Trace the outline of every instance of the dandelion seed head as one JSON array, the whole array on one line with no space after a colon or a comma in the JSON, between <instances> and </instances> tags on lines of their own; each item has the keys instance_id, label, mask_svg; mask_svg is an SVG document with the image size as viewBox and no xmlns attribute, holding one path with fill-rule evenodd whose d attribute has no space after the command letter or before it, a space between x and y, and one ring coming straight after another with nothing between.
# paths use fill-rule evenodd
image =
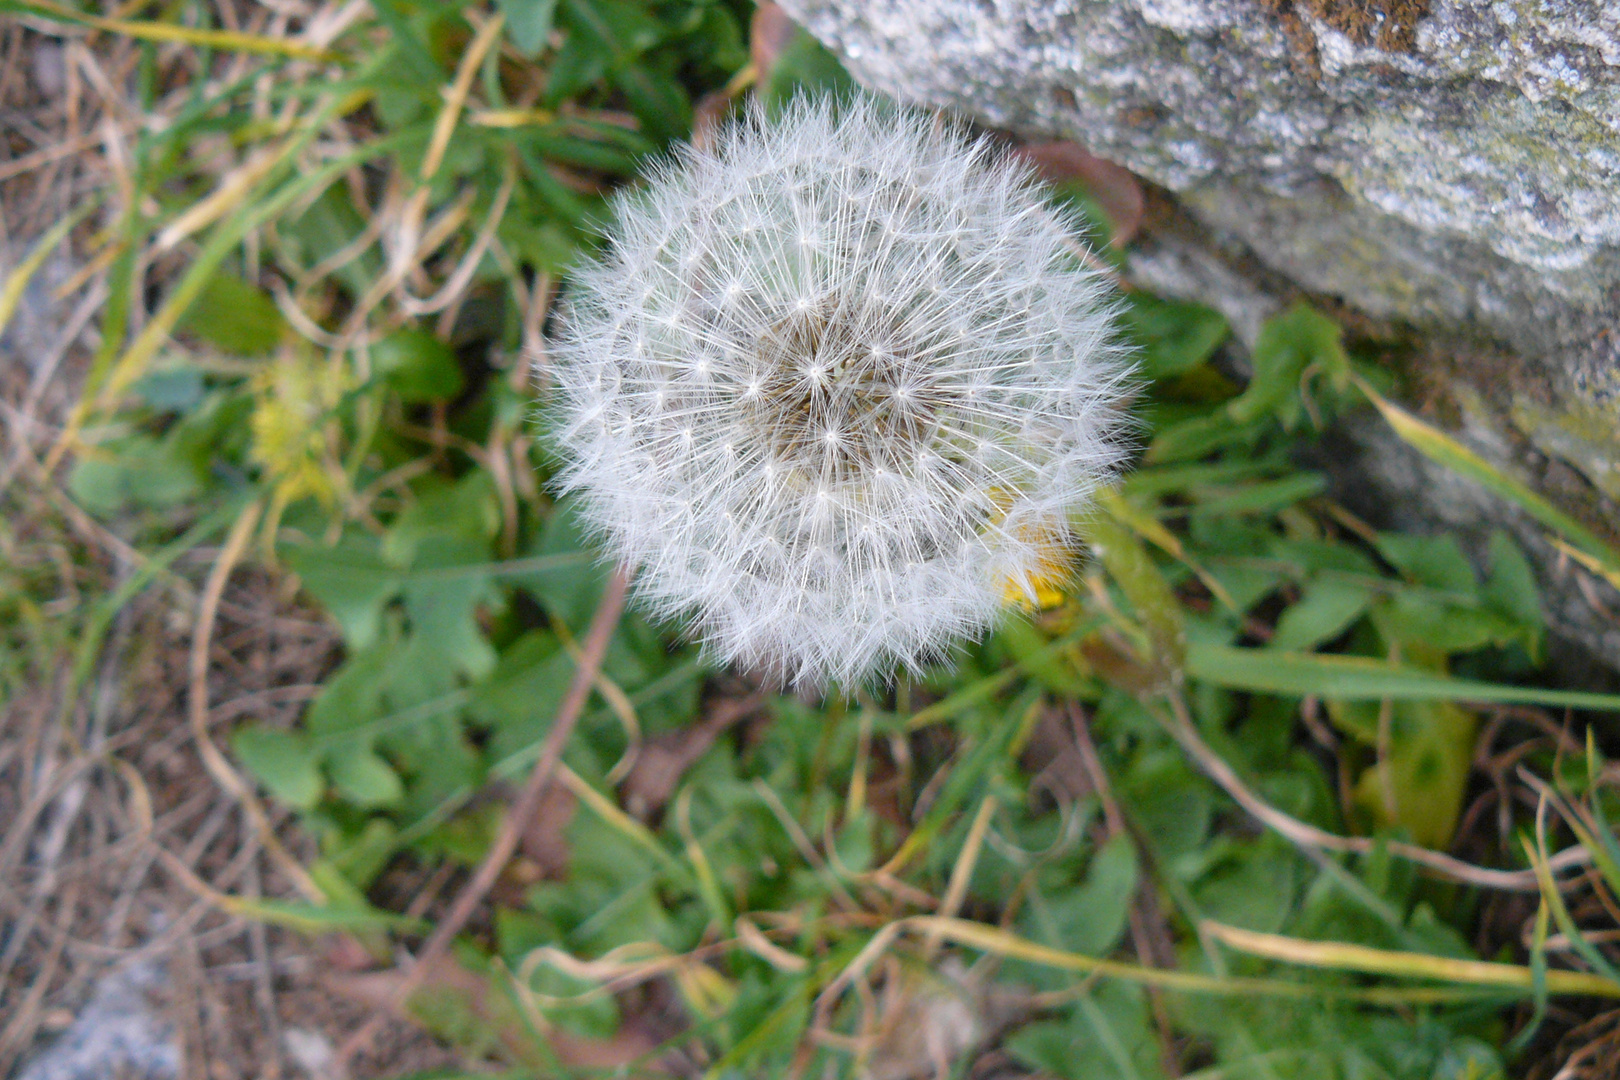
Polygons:
<instances>
[{"instance_id":1,"label":"dandelion seed head","mask_svg":"<svg viewBox=\"0 0 1620 1080\"><path fill-rule=\"evenodd\" d=\"M557 486L580 495L584 514L613 556L641 568L636 594L653 616L682 620L717 660L758 667L792 683L851 685L901 667L916 669L995 623L1009 593L1030 594L1051 578L1054 553L1071 549L1068 521L1120 464L1128 364L1113 335L1109 286L1072 255L1073 222L1049 202L1028 172L936 117L865 103L798 102L773 122L756 111L719 135L710 151L689 151L654 172L645 188L620 197L609 254L577 273L552 347L555 423L566 462Z\"/></svg>"}]
</instances>

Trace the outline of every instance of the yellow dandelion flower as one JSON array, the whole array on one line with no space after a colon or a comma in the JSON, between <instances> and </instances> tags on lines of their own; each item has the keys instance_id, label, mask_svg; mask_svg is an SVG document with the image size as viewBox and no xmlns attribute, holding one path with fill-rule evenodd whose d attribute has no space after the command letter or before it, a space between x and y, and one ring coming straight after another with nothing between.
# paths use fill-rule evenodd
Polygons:
<instances>
[{"instance_id":1,"label":"yellow dandelion flower","mask_svg":"<svg viewBox=\"0 0 1620 1080\"><path fill-rule=\"evenodd\" d=\"M262 467L278 503L284 504L310 495L329 505L334 500L341 477L335 459L334 435L330 425L331 414L350 383L345 371L304 349L290 348L284 350L252 380L256 402L250 415L250 460Z\"/></svg>"}]
</instances>

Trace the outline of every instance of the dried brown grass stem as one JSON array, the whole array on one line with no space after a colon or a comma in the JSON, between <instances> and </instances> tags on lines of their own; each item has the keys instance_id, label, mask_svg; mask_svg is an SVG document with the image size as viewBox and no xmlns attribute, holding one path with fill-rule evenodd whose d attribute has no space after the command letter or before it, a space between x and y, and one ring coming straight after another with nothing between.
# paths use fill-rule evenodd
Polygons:
<instances>
[{"instance_id":1,"label":"dried brown grass stem","mask_svg":"<svg viewBox=\"0 0 1620 1080\"><path fill-rule=\"evenodd\" d=\"M1435 875L1464 884L1491 889L1532 893L1540 891L1534 870L1508 871L1476 866L1441 852L1408 843L1338 835L1296 819L1264 801L1239 777L1235 770L1202 739L1193 723L1184 697L1177 688L1164 695L1171 708L1170 718L1160 715L1160 721L1210 778L1251 815L1299 847L1365 855L1379 847L1393 855L1418 864ZM1590 853L1578 844L1553 856L1549 861L1553 873L1590 862Z\"/></svg>"}]
</instances>

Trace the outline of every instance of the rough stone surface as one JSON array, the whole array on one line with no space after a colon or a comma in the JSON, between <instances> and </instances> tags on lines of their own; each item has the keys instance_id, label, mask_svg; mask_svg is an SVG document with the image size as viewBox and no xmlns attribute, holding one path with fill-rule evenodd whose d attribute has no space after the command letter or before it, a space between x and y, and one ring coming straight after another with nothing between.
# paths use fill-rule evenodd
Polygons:
<instances>
[{"instance_id":1,"label":"rough stone surface","mask_svg":"<svg viewBox=\"0 0 1620 1080\"><path fill-rule=\"evenodd\" d=\"M1516 474L1540 483L1538 460L1558 463L1573 481L1547 493L1598 527L1609 524L1620 492L1620 3L1615 0L1430 0L1413 25L1336 29L1349 0L784 0L782 6L841 57L859 81L899 99L950 109L1028 136L1071 138L1170 191L1202 231L1198 238L1149 236L1131 255L1130 273L1149 288L1214 304L1246 340L1291 287L1333 299L1451 349L1452 359L1417 380L1468 406L1464 440ZM1555 622L1619 670L1620 633L1574 593ZM1430 528L1513 517L1477 498L1428 515ZM1417 472L1398 484L1391 467L1367 466L1391 499L1413 497L1438 479Z\"/></svg>"},{"instance_id":2,"label":"rough stone surface","mask_svg":"<svg viewBox=\"0 0 1620 1080\"><path fill-rule=\"evenodd\" d=\"M110 971L97 982L93 995L70 1027L51 1046L21 1068L16 1080L103 1080L112 1076L129 1080L176 1080L181 1074L184 1060L178 1031L153 998L161 994L167 975L159 964L147 962Z\"/></svg>"},{"instance_id":3,"label":"rough stone surface","mask_svg":"<svg viewBox=\"0 0 1620 1080\"><path fill-rule=\"evenodd\" d=\"M964 111L1002 128L1072 138L1180 195L1196 214L1231 233L1308 289L1340 296L1371 313L1428 327L1470 327L1527 354L1556 358L1567 391L1607 405L1620 399L1620 377L1590 355L1592 342L1620 309L1620 3L1577 0L1434 0L1406 52L1358 43L1305 10L1262 0L787 0L786 7L843 57L858 79L896 97Z\"/></svg>"},{"instance_id":4,"label":"rough stone surface","mask_svg":"<svg viewBox=\"0 0 1620 1080\"><path fill-rule=\"evenodd\" d=\"M1004 127L1064 133L1175 192L1209 181L1248 177L1277 195L1303 195L1319 177L1331 177L1356 199L1441 240L1464 237L1515 265L1540 271L1551 289L1579 299L1599 299L1598 281L1615 284L1620 223L1620 5L1577 0L1437 0L1419 23L1412 52L1393 52L1358 43L1305 11L1279 12L1252 0L790 0L785 6L846 58L856 77L899 97L959 107Z\"/></svg>"}]
</instances>

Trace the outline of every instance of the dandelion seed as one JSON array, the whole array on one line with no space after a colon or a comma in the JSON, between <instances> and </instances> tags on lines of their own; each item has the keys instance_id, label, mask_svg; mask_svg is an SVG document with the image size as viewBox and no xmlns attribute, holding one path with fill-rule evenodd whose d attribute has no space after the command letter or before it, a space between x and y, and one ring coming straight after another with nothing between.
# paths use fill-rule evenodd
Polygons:
<instances>
[{"instance_id":1,"label":"dandelion seed","mask_svg":"<svg viewBox=\"0 0 1620 1080\"><path fill-rule=\"evenodd\" d=\"M553 356L557 429L567 461L558 488L580 494L584 514L613 556L641 567L637 595L653 616L683 620L716 660L758 667L796 684L854 684L900 667L916 669L992 626L1011 595L1040 596L1071 549L1068 521L1114 473L1122 456L1127 362L1114 338L1108 285L1070 254L1075 222L1049 203L1027 171L934 117L868 103L798 103L772 123L756 111L718 136L711 151L688 151L618 202L616 242L604 260L581 270L561 311Z\"/></svg>"}]
</instances>

